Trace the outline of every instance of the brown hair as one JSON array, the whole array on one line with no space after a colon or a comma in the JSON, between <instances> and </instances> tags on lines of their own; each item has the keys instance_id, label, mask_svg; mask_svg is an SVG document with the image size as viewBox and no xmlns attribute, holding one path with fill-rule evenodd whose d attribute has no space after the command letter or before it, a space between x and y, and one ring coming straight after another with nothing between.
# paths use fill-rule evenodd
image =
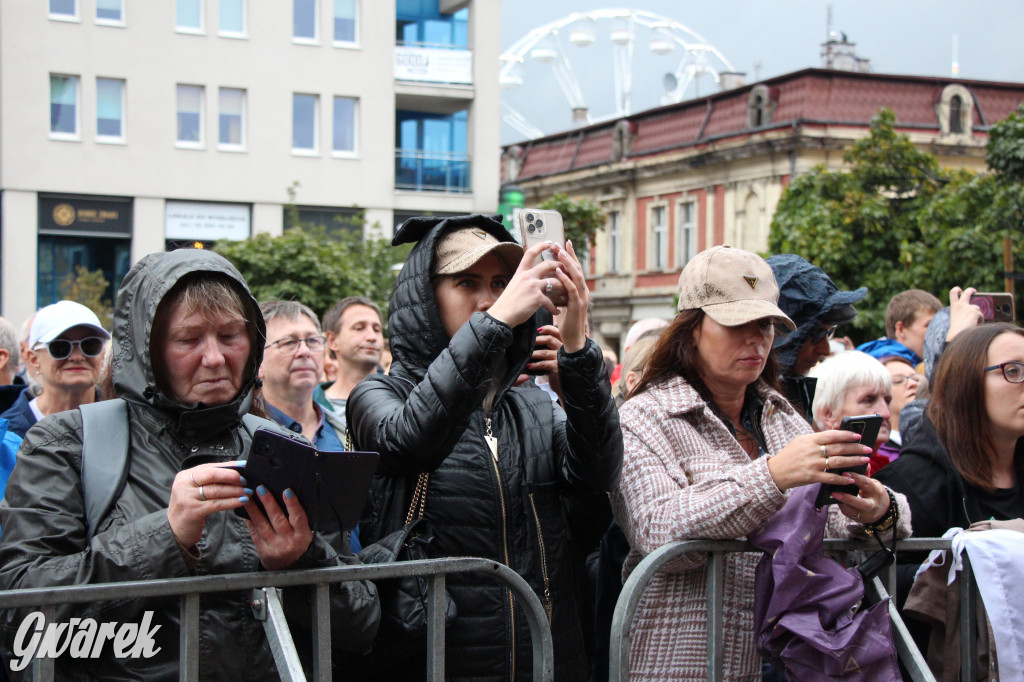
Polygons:
<instances>
[{"instance_id":1,"label":"brown hair","mask_svg":"<svg viewBox=\"0 0 1024 682\"><path fill-rule=\"evenodd\" d=\"M920 289L909 289L893 296L886 307L885 322L886 334L888 338L894 339L896 334L896 322L902 322L904 326L912 325L918 312L922 310L928 310L934 313L938 311L943 307L939 299L932 294Z\"/></svg>"},{"instance_id":2,"label":"brown hair","mask_svg":"<svg viewBox=\"0 0 1024 682\"><path fill-rule=\"evenodd\" d=\"M692 386L705 401L713 404L713 399L708 389L699 375L697 368L698 353L695 336L706 314L700 309L688 309L680 312L667 328L663 330L648 358L642 378L630 395L635 396L656 385L674 377L679 376ZM770 352L760 378L777 390L777 364L774 354Z\"/></svg>"},{"instance_id":3,"label":"brown hair","mask_svg":"<svg viewBox=\"0 0 1024 682\"><path fill-rule=\"evenodd\" d=\"M993 323L979 326L961 333L944 350L934 374L928 414L955 467L968 484L990 492L994 490L992 464L996 449L989 422L985 397L985 370L988 348L997 337L1008 332L1024 336L1024 329L1005 323Z\"/></svg>"},{"instance_id":4,"label":"brown hair","mask_svg":"<svg viewBox=\"0 0 1024 682\"><path fill-rule=\"evenodd\" d=\"M350 307L356 305L361 305L373 309L383 323L383 315L378 305L367 297L361 296L349 296L338 301L324 314L322 328L324 332L338 333L341 319L345 311Z\"/></svg>"}]
</instances>

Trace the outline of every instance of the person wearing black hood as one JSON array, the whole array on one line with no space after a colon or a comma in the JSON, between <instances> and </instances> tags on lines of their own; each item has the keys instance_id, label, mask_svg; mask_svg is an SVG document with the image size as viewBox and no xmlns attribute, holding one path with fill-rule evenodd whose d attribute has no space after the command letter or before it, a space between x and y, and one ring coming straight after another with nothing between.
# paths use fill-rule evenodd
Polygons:
<instances>
[{"instance_id":1,"label":"person wearing black hood","mask_svg":"<svg viewBox=\"0 0 1024 682\"><path fill-rule=\"evenodd\" d=\"M796 325L795 331L777 338L773 348L779 368L779 376L785 395L809 423L813 423L812 405L814 396L815 378L805 376L819 361L830 354L829 342L839 325L851 322L858 314L853 305L863 299L869 291L864 286L852 291L840 291L824 271L796 254L779 254L767 259L780 289L779 306Z\"/></svg>"},{"instance_id":2,"label":"person wearing black hood","mask_svg":"<svg viewBox=\"0 0 1024 682\"><path fill-rule=\"evenodd\" d=\"M372 375L354 388L347 405L347 420L358 447L380 452L380 469L370 496L374 515L360 524L364 546L403 524L409 498L389 502L401 485L429 472L424 513L435 534L428 550L432 556L478 556L501 562L523 576L540 597L548 615L554 642L555 680L586 680L587 669L581 626L574 601L569 541L561 505L563 495L609 492L618 482L622 457L622 437L601 350L584 332L590 291L572 245L550 245L557 259L535 262L545 248L543 243L524 251L511 238L498 217L475 215L442 219L417 217L403 223L392 243L416 242L398 278L389 308L389 330L393 359L390 375ZM446 633L446 680L526 680L531 676L532 649L524 612L504 586L485 575L453 573L446 584L459 613ZM565 409L520 376L534 351L540 307L555 313L555 305L546 294L558 286L568 291L568 309L560 328L563 345L557 356ZM422 678L426 662L419 659L393 679Z\"/></svg>"}]
</instances>

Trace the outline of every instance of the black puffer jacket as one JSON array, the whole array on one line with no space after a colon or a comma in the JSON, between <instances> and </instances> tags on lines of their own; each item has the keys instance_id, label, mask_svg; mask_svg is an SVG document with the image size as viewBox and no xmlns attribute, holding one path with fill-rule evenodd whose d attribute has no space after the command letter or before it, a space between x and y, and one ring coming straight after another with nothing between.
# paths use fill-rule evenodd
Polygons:
<instances>
[{"instance_id":1,"label":"black puffer jacket","mask_svg":"<svg viewBox=\"0 0 1024 682\"><path fill-rule=\"evenodd\" d=\"M359 447L380 452L382 477L375 482L374 497L378 510L385 506L386 476L411 477L431 471L425 511L435 533L432 556L481 556L505 563L524 577L543 600L550 592L557 680L582 680L586 673L584 647L573 596L567 530L559 498L566 494L612 490L618 480L622 455L621 433L601 352L593 341L576 354L559 353L559 368L566 405L565 412L532 384L511 387L531 354L538 325L534 319L512 329L484 313L476 313L448 340L443 329L429 276L439 233L471 225L485 229L504 241L511 240L501 223L480 215L440 221L415 219L403 225L394 242L417 241L398 279L388 315L393 361L390 376L374 375L355 388L347 404L348 421ZM449 679L498 680L530 679L532 650L523 611L500 584L483 574L454 574L448 582L459 616L448 630L446 666ZM393 518L378 518L359 526L364 544L402 522ZM481 407L493 380L501 383L489 415ZM485 439L488 432L498 439L498 456L494 460ZM393 505L403 515L407 499Z\"/></svg>"},{"instance_id":2,"label":"black puffer jacket","mask_svg":"<svg viewBox=\"0 0 1024 682\"><path fill-rule=\"evenodd\" d=\"M0 542L0 590L238 573L261 570L260 559L241 517L226 511L208 516L199 545L201 559L192 567L186 562L169 526L167 511L172 483L177 472L204 462L245 459L251 440L240 419L250 406L266 333L261 314L239 273L226 260L209 252L184 250L151 255L135 265L120 287L115 311L113 377L117 393L128 402L130 450L127 482L93 537L88 537L82 490L82 421L78 409L51 415L39 421L26 435L0 509L3 533ZM150 351L151 331L159 302L180 279L196 271L224 274L239 285L255 339L240 392L232 402L218 406L178 404L157 388ZM70 617L92 617L98 622L139 623L150 609L159 652L152 658L116 658L109 642L99 660L57 660L56 679L178 680L179 603L176 597L150 600L124 599L78 607L59 606L55 622L68 623ZM199 650L201 680L279 680L262 624L252 615L248 590L205 594L200 599ZM331 589L333 644L340 648L361 652L373 641L380 613L373 584L349 581ZM318 534L307 552L291 567L296 569L356 562L346 546L335 538L333 545ZM310 650L308 589L285 590L285 605L297 646L306 654ZM8 653L23 617L33 609L3 611L1 624Z\"/></svg>"}]
</instances>

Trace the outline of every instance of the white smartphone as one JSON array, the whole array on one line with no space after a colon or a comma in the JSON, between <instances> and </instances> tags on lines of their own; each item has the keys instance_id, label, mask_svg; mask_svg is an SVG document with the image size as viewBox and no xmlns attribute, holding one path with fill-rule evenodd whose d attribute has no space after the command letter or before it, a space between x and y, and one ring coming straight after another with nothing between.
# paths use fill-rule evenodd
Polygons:
<instances>
[{"instance_id":1,"label":"white smartphone","mask_svg":"<svg viewBox=\"0 0 1024 682\"><path fill-rule=\"evenodd\" d=\"M519 227L521 239L524 249L528 249L537 244L550 241L564 248L565 244L564 225L562 217L558 211L532 208L521 208L516 215L515 219ZM568 302L568 295L560 281L552 276L551 281L553 288L547 295L557 306L565 306ZM555 260L555 253L550 249L545 249L534 264L544 260Z\"/></svg>"}]
</instances>

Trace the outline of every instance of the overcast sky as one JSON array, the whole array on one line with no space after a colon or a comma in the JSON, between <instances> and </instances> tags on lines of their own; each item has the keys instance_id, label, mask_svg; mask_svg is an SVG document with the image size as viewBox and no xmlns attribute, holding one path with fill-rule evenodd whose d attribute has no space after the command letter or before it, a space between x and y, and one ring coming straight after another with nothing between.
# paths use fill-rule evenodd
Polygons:
<instances>
[{"instance_id":1,"label":"overcast sky","mask_svg":"<svg viewBox=\"0 0 1024 682\"><path fill-rule=\"evenodd\" d=\"M586 9L623 8L651 12L685 25L719 50L738 71L745 71L748 82L798 70L821 66L820 47L826 36L827 8L832 5L832 29L845 32L851 42L857 43L857 55L870 59L871 70L879 73L950 76L953 57L953 36L957 35L960 78L968 79L1024 82L1024 56L1021 49L1021 33L1024 28L1024 0L733 0L622 0L587 4L585 0L503 0L503 51L532 30ZM548 68L535 63L526 65L523 88L502 95L536 127L550 134L571 127L571 118L565 98ZM592 115L600 119L614 113L611 44L599 37L610 30L610 22L597 22L598 43L588 48L574 47L563 36L563 42ZM646 38L638 34L633 71L633 112L659 105L664 74L674 68L680 57L657 57L649 51ZM508 143L523 139L523 135L504 123L501 142ZM704 78L700 92L705 95L714 84Z\"/></svg>"}]
</instances>

